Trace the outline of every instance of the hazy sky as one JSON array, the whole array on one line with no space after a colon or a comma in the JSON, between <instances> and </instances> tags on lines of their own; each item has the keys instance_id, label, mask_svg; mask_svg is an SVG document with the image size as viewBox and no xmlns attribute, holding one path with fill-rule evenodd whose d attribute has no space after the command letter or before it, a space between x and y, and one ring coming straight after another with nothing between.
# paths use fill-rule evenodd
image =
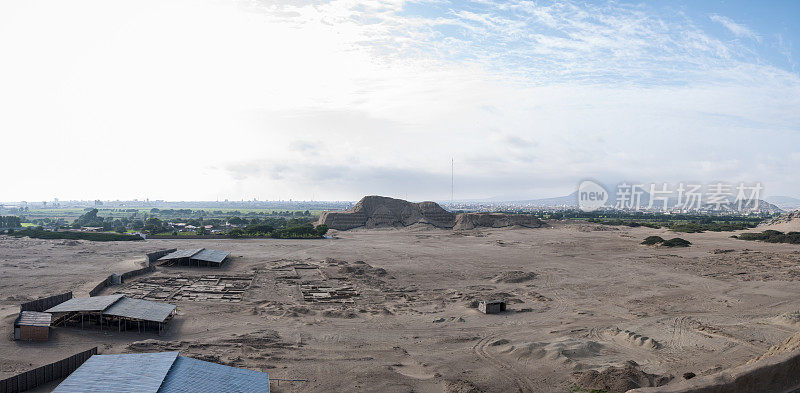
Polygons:
<instances>
[{"instance_id":1,"label":"hazy sky","mask_svg":"<svg viewBox=\"0 0 800 393\"><path fill-rule=\"evenodd\" d=\"M800 55L800 1L575 2L519 1L158 1L5 0L0 3L0 125L4 168L0 200L103 199L143 198L176 200L255 199L353 200L370 193L417 199L449 199L451 157L455 159L456 198L559 196L570 193L581 179L594 178L607 182L762 181L768 195L800 195Z\"/></svg>"}]
</instances>

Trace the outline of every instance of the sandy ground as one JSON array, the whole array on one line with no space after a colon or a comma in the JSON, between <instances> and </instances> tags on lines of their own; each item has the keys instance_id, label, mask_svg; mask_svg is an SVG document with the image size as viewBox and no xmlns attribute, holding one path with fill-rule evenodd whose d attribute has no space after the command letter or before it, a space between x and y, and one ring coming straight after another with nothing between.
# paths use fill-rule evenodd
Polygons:
<instances>
[{"instance_id":1,"label":"sandy ground","mask_svg":"<svg viewBox=\"0 0 800 393\"><path fill-rule=\"evenodd\" d=\"M149 240L145 242L100 243L0 238L0 316L8 332L0 344L0 377L6 377L98 345L102 353L179 350L185 355L267 372L274 378L308 379L304 382L272 384L273 392L317 392L344 391L421 392L466 391L472 387L488 392L569 392L573 387L572 372L636 361L647 373L681 376L685 371L701 375L745 363L800 329L800 322L791 314L800 310L800 246L731 240L730 233L680 234L695 244L689 248L670 249L638 245L647 235L678 236L665 230L611 227L576 223L556 223L544 229L490 229L462 231L416 228L338 232L333 240ZM110 273L130 270L144 263L143 253L160 249L205 247L231 251L234 258L224 269L166 268L106 290L105 294L129 291L141 280L221 274L253 276L240 302L170 300L180 311L164 334L55 328L47 343L14 342L11 338L12 325L20 302L70 290L80 297ZM345 304L304 301L300 288L301 283L335 287L352 287L358 294ZM482 315L469 304L480 298L506 298L510 311L500 315Z\"/></svg>"}]
</instances>

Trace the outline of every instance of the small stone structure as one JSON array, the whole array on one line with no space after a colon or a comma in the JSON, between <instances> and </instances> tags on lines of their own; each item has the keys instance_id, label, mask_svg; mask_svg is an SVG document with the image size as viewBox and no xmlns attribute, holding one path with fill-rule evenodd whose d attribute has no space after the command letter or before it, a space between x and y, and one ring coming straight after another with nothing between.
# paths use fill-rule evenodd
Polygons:
<instances>
[{"instance_id":1,"label":"small stone structure","mask_svg":"<svg viewBox=\"0 0 800 393\"><path fill-rule=\"evenodd\" d=\"M506 311L506 303L501 300L481 300L478 306L478 310L486 314L497 314Z\"/></svg>"}]
</instances>

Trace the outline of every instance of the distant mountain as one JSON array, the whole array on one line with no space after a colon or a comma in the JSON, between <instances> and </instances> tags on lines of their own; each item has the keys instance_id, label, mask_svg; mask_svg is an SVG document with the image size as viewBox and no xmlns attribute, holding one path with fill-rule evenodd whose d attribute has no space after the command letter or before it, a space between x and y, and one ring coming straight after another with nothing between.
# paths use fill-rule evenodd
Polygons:
<instances>
[{"instance_id":1,"label":"distant mountain","mask_svg":"<svg viewBox=\"0 0 800 393\"><path fill-rule=\"evenodd\" d=\"M547 198L526 200L508 201L510 203L525 205L536 207L548 207L553 208L557 207L578 208L578 190L566 196ZM757 210L762 213L780 213L786 210L790 210L764 200L759 200ZM643 190L639 198L639 205L642 209L646 209L650 202L650 193ZM617 201L616 188L610 188L605 185L605 190L610 190L607 206L615 206ZM670 197L667 204L671 208L676 206L678 201L676 197ZM738 211L738 201L730 202L731 211ZM743 203L741 211L747 211L751 209L752 203ZM663 206L663 201L659 199L654 201L654 207L657 209ZM781 197L790 200L795 198Z\"/></svg>"},{"instance_id":2,"label":"distant mountain","mask_svg":"<svg viewBox=\"0 0 800 393\"><path fill-rule=\"evenodd\" d=\"M758 212L765 213L783 213L786 211L780 207L763 200L758 200ZM745 202L743 205L743 210L745 211L749 209L752 204ZM732 204L736 206L736 203Z\"/></svg>"},{"instance_id":3,"label":"distant mountain","mask_svg":"<svg viewBox=\"0 0 800 393\"><path fill-rule=\"evenodd\" d=\"M800 199L792 197L784 196L772 196L764 199L768 202L782 209L787 210L796 210L800 208Z\"/></svg>"},{"instance_id":4,"label":"distant mountain","mask_svg":"<svg viewBox=\"0 0 800 393\"><path fill-rule=\"evenodd\" d=\"M576 191L566 196L556 197L538 199L507 201L511 203L522 204L540 207L577 207L577 191Z\"/></svg>"}]
</instances>

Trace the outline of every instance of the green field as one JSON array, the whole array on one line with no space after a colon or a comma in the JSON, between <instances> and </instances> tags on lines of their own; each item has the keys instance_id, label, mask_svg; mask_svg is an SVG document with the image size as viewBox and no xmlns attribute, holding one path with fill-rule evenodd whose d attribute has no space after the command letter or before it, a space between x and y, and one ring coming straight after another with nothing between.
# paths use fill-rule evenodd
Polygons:
<instances>
[{"instance_id":1,"label":"green field","mask_svg":"<svg viewBox=\"0 0 800 393\"><path fill-rule=\"evenodd\" d=\"M66 239L73 240L106 241L140 241L144 239L137 235L133 235L112 233L108 233L65 231L44 231L32 229L25 229L14 233L12 236L19 237L26 237L42 239Z\"/></svg>"},{"instance_id":2,"label":"green field","mask_svg":"<svg viewBox=\"0 0 800 393\"><path fill-rule=\"evenodd\" d=\"M249 216L261 216L272 215L274 211L276 216L287 213L304 212L305 210L297 209L293 210L287 209L283 209L279 210L262 208L240 209L192 208L190 214L182 213L169 214L155 213L151 213L151 208L104 208L98 207L98 215L104 217L109 217L113 218L154 216L162 219L177 218L196 218L200 217L225 219L234 216L248 217ZM86 209L76 208L36 208L27 210L23 215L28 222L38 219L64 219L70 222L76 219L81 215L86 212ZM309 210L310 215L319 215L323 210ZM168 211L177 209L162 209Z\"/></svg>"}]
</instances>

